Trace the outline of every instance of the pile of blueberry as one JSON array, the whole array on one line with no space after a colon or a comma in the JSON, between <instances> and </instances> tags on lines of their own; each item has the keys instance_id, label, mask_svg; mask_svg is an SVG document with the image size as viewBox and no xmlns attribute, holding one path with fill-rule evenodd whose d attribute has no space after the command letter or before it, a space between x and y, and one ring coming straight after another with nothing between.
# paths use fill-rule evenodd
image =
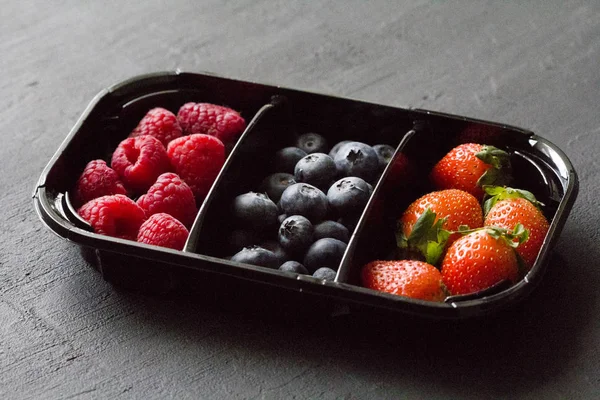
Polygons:
<instances>
[{"instance_id":1,"label":"pile of blueberry","mask_svg":"<svg viewBox=\"0 0 600 400\"><path fill-rule=\"evenodd\" d=\"M256 192L250 192L239 195L233 201L233 215L238 228L232 232L229 240L230 248L237 252L231 257L233 261L303 274L309 274L320 279L333 280L350 237L372 192L374 184L393 155L395 148L384 144L372 146L356 141L341 141L330 149L325 138L317 133L307 133L300 136L292 146L283 148L276 152L274 159L275 172L265 178Z\"/></svg>"}]
</instances>

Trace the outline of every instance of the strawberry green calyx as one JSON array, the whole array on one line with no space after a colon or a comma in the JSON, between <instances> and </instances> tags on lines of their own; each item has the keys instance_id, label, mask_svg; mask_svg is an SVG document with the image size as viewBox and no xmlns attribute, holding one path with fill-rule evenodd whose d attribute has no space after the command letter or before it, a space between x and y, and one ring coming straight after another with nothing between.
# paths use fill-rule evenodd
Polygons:
<instances>
[{"instance_id":1,"label":"strawberry green calyx","mask_svg":"<svg viewBox=\"0 0 600 400\"><path fill-rule=\"evenodd\" d=\"M410 252L414 251L423 256L426 262L432 265L437 266L444 252L449 237L451 232L442 228L447 219L445 218L436 220L436 213L432 211L428 207L418 219L413 227L411 233L407 238L400 227L396 233L397 244L400 249Z\"/></svg>"},{"instance_id":2,"label":"strawberry green calyx","mask_svg":"<svg viewBox=\"0 0 600 400\"><path fill-rule=\"evenodd\" d=\"M529 239L529 232L522 224L518 223L511 232L505 229L494 227L485 228L491 236L502 240L513 248L517 260L519 275L521 277L525 276L528 271L527 265L521 256L516 250L516 248Z\"/></svg>"},{"instance_id":3,"label":"strawberry green calyx","mask_svg":"<svg viewBox=\"0 0 600 400\"><path fill-rule=\"evenodd\" d=\"M539 208L545 205L538 201L532 193L525 190L500 186L487 186L483 186L485 193L483 208L484 216L486 216L495 204L500 201L513 198L524 198L538 208Z\"/></svg>"},{"instance_id":4,"label":"strawberry green calyx","mask_svg":"<svg viewBox=\"0 0 600 400\"><path fill-rule=\"evenodd\" d=\"M485 163L491 165L491 168L486 171L477 181L477 185L481 187L488 185L503 186L508 184L511 180L511 170L510 155L505 151L489 145L484 145L480 151L476 153L476 157Z\"/></svg>"},{"instance_id":5,"label":"strawberry green calyx","mask_svg":"<svg viewBox=\"0 0 600 400\"><path fill-rule=\"evenodd\" d=\"M516 248L523 243L528 240L529 236L529 231L525 229L523 225L519 223L520 224L515 225L514 229L511 231L502 228L494 227L486 227L482 228L491 236L497 239L505 240L508 245L514 248Z\"/></svg>"}]
</instances>

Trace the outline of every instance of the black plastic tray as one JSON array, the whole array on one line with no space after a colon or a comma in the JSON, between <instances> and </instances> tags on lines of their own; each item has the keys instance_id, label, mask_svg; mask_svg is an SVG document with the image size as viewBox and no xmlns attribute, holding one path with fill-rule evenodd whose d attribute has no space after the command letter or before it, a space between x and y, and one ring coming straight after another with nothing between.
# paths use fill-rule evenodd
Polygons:
<instances>
[{"instance_id":1,"label":"black plastic tray","mask_svg":"<svg viewBox=\"0 0 600 400\"><path fill-rule=\"evenodd\" d=\"M550 252L559 235L578 192L577 175L565 154L550 142L526 130L506 125L424 110L399 108L203 74L175 71L139 76L103 90L92 101L43 171L33 194L35 208L42 221L59 236L79 245L85 258L110 282L121 287L155 293L201 293L204 299L218 292L221 298L237 298L244 291L242 302L265 300L275 301L285 293L295 299L285 307L307 308L307 304L320 305L328 312L351 312L353 308L383 310L432 319L455 319L485 315L515 303L529 294L542 278ZM362 288L357 285L358 270L365 262L385 256L393 245L393 220L384 215L396 215L413 200L427 190L425 176L418 171L426 171L454 145L472 139L509 148L520 171L515 186L531 190L546 206L544 211L552 224L536 262L524 279L508 288L502 285L474 295L450 297L443 303L419 301ZM248 190L265 175L267 155L296 135L307 131L316 131L326 136L330 143L348 139L359 140L370 144L387 143L396 148L395 156L380 178L351 238L334 281L323 281L312 277L227 261L222 239L228 228L226 205L233 196ZM200 210L183 251L165 249L93 233L70 206L68 194L88 160L107 157L150 108L160 106L175 111L187 101L208 102L229 106L241 112L249 125L231 152ZM410 178L397 173L401 154L417 163Z\"/></svg>"}]
</instances>

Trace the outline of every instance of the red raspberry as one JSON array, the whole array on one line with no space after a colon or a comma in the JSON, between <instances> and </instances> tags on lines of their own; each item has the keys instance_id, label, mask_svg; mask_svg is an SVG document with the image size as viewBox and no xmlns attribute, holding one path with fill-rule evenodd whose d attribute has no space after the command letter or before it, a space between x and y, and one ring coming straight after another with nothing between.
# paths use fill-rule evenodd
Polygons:
<instances>
[{"instance_id":1,"label":"red raspberry","mask_svg":"<svg viewBox=\"0 0 600 400\"><path fill-rule=\"evenodd\" d=\"M111 166L119 175L128 189L137 192L144 192L154 183L159 175L170 170L170 166L168 157L165 148L158 139L152 136L145 135L126 139L120 143L113 154L112 159Z\"/></svg>"},{"instance_id":2,"label":"red raspberry","mask_svg":"<svg viewBox=\"0 0 600 400\"><path fill-rule=\"evenodd\" d=\"M107 165L105 161L101 160L93 160L88 163L84 169L75 186L75 195L74 199L76 207L80 206L91 200L105 195L120 194L126 195L127 192L117 173Z\"/></svg>"},{"instance_id":3,"label":"red raspberry","mask_svg":"<svg viewBox=\"0 0 600 400\"><path fill-rule=\"evenodd\" d=\"M183 105L178 111L177 118L185 134L189 135L194 134L206 134L217 137L225 144L232 145L239 136L244 130L246 126L245 120L241 117L239 113L229 108L207 103L195 103L191 102Z\"/></svg>"},{"instance_id":4,"label":"red raspberry","mask_svg":"<svg viewBox=\"0 0 600 400\"><path fill-rule=\"evenodd\" d=\"M170 142L167 149L167 153L171 163L177 173L191 188L196 200L198 205L203 201L224 163L225 159L225 151L223 143L217 137L201 134L194 134L176 139Z\"/></svg>"},{"instance_id":5,"label":"red raspberry","mask_svg":"<svg viewBox=\"0 0 600 400\"><path fill-rule=\"evenodd\" d=\"M192 225L198 210L197 209L194 196L190 188L179 176L174 173L164 173L158 177L157 181L150 188L147 193L143 195L137 200L137 204L145 211L147 217L157 213L167 213L180 221L189 229Z\"/></svg>"},{"instance_id":6,"label":"red raspberry","mask_svg":"<svg viewBox=\"0 0 600 400\"><path fill-rule=\"evenodd\" d=\"M137 237L137 241L143 243L179 250L183 249L189 233L183 224L171 216L165 213L158 213L153 215L141 225Z\"/></svg>"},{"instance_id":7,"label":"red raspberry","mask_svg":"<svg viewBox=\"0 0 600 400\"><path fill-rule=\"evenodd\" d=\"M160 140L162 144L166 147L170 141L178 137L182 136L182 130L177 120L177 117L170 110L158 107L150 110L141 120L135 129L131 132L130 137L134 137L148 135L155 137Z\"/></svg>"},{"instance_id":8,"label":"red raspberry","mask_svg":"<svg viewBox=\"0 0 600 400\"><path fill-rule=\"evenodd\" d=\"M145 219L144 211L132 200L124 195L118 194L99 197L90 201L85 204L78 210L78 214L92 226L95 233L131 240L136 240L138 229Z\"/></svg>"}]
</instances>

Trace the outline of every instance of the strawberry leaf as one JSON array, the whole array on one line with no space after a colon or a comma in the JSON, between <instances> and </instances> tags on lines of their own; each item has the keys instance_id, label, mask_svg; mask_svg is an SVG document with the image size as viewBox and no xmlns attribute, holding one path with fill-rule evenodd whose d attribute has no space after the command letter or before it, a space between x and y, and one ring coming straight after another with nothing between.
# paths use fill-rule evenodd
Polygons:
<instances>
[{"instance_id":1,"label":"strawberry leaf","mask_svg":"<svg viewBox=\"0 0 600 400\"><path fill-rule=\"evenodd\" d=\"M508 168L510 165L510 156L506 151L502 150L490 145L484 145L480 151L475 156L487 164L492 165L493 168L498 169Z\"/></svg>"},{"instance_id":2,"label":"strawberry leaf","mask_svg":"<svg viewBox=\"0 0 600 400\"><path fill-rule=\"evenodd\" d=\"M408 239L409 242L416 243L422 242L426 238L429 233L429 231L433 228L436 217L436 215L431 209L427 208L423 214L419 217L415 223Z\"/></svg>"},{"instance_id":3,"label":"strawberry leaf","mask_svg":"<svg viewBox=\"0 0 600 400\"><path fill-rule=\"evenodd\" d=\"M478 180L477 185L481 187L488 185L502 186L510 183L511 179L511 170L510 155L505 151L489 145L484 145L480 151L476 153L476 157L485 163L493 166L485 172Z\"/></svg>"},{"instance_id":4,"label":"strawberry leaf","mask_svg":"<svg viewBox=\"0 0 600 400\"><path fill-rule=\"evenodd\" d=\"M416 221L408 238L403 234L400 226L396 234L396 241L399 248L405 250L405 253L410 253L415 251L425 258L426 262L436 266L444 252L447 241L451 233L443 228L446 218L436 220L436 214L428 208L421 215Z\"/></svg>"}]
</instances>

